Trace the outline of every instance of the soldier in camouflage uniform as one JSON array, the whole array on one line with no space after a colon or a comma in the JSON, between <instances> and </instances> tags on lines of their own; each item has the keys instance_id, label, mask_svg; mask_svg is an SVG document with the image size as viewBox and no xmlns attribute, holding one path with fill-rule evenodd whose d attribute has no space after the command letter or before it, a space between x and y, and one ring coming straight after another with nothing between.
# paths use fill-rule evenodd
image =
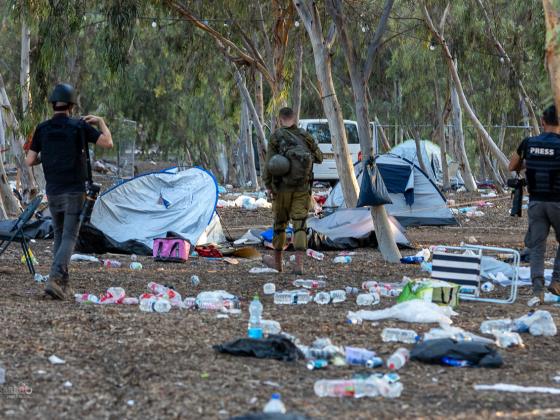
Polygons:
<instances>
[{"instance_id":1,"label":"soldier in camouflage uniform","mask_svg":"<svg viewBox=\"0 0 560 420\"><path fill-rule=\"evenodd\" d=\"M295 114L291 108L282 108L279 113L281 127L274 132L270 138L263 173L263 181L272 199L272 206L274 221L274 229L273 246L275 250L274 257L268 255L263 258L265 264L282 272L283 266L283 250L286 244L286 229L291 219L294 231L294 239L293 244L296 251L296 262L294 272L298 274L303 274L303 260L307 246L306 220L310 208L313 176L313 164L323 162L322 154L312 136L307 132L297 127Z\"/></svg>"}]
</instances>

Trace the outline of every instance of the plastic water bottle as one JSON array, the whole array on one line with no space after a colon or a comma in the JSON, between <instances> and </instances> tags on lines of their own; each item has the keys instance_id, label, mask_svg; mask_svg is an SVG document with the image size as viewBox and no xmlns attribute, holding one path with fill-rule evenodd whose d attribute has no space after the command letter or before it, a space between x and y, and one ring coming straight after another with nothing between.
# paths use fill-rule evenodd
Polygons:
<instances>
[{"instance_id":1,"label":"plastic water bottle","mask_svg":"<svg viewBox=\"0 0 560 420\"><path fill-rule=\"evenodd\" d=\"M38 283L45 282L47 281L44 276L38 273L35 273L34 276L34 281Z\"/></svg>"},{"instance_id":2,"label":"plastic water bottle","mask_svg":"<svg viewBox=\"0 0 560 420\"><path fill-rule=\"evenodd\" d=\"M196 298L194 297L185 297L183 301L182 306L185 309L190 309L195 308L196 304Z\"/></svg>"},{"instance_id":3,"label":"plastic water bottle","mask_svg":"<svg viewBox=\"0 0 560 420\"><path fill-rule=\"evenodd\" d=\"M120 287L110 287L106 292L100 299L99 303L104 304L121 304L126 296L125 290Z\"/></svg>"},{"instance_id":4,"label":"plastic water bottle","mask_svg":"<svg viewBox=\"0 0 560 420\"><path fill-rule=\"evenodd\" d=\"M371 294L367 293L362 293L357 296L356 300L356 304L360 306L367 306L372 305L374 301L374 297Z\"/></svg>"},{"instance_id":5,"label":"plastic water bottle","mask_svg":"<svg viewBox=\"0 0 560 420\"><path fill-rule=\"evenodd\" d=\"M142 299L140 302L140 310L144 312L153 312L164 313L169 312L171 308L171 304L168 300L164 299L160 299L156 297L152 297L147 299Z\"/></svg>"},{"instance_id":6,"label":"plastic water bottle","mask_svg":"<svg viewBox=\"0 0 560 420\"><path fill-rule=\"evenodd\" d=\"M492 292L495 288L494 284L491 282L487 281L480 286L480 290L486 293Z\"/></svg>"},{"instance_id":7,"label":"plastic water bottle","mask_svg":"<svg viewBox=\"0 0 560 420\"><path fill-rule=\"evenodd\" d=\"M328 360L322 359L318 359L316 360L312 360L307 363L307 368L310 370L314 370L326 368L329 365Z\"/></svg>"},{"instance_id":8,"label":"plastic water bottle","mask_svg":"<svg viewBox=\"0 0 560 420\"><path fill-rule=\"evenodd\" d=\"M347 295L356 295L360 294L360 289L359 289L355 287L348 286L344 288Z\"/></svg>"},{"instance_id":9,"label":"plastic water bottle","mask_svg":"<svg viewBox=\"0 0 560 420\"><path fill-rule=\"evenodd\" d=\"M403 387L400 382L392 383L384 377L380 378L376 377L371 377L366 379L334 380L320 380L315 382L314 387L315 394L320 397L351 397L355 398L366 397L375 397L381 395L385 397L392 398L400 396Z\"/></svg>"},{"instance_id":10,"label":"plastic water bottle","mask_svg":"<svg viewBox=\"0 0 560 420\"><path fill-rule=\"evenodd\" d=\"M322 305L328 304L331 300L331 296L329 292L320 292L315 295L314 300L317 304Z\"/></svg>"},{"instance_id":11,"label":"plastic water bottle","mask_svg":"<svg viewBox=\"0 0 560 420\"><path fill-rule=\"evenodd\" d=\"M514 327L513 321L510 319L499 319L495 320L489 320L482 322L480 327L480 331L485 334L496 334L506 332L510 332Z\"/></svg>"},{"instance_id":12,"label":"plastic water bottle","mask_svg":"<svg viewBox=\"0 0 560 420\"><path fill-rule=\"evenodd\" d=\"M274 304L285 304L289 305L296 304L300 305L301 304L305 304L309 303L312 299L311 295L307 292L301 291L289 291L275 292L274 297Z\"/></svg>"},{"instance_id":13,"label":"plastic water bottle","mask_svg":"<svg viewBox=\"0 0 560 420\"><path fill-rule=\"evenodd\" d=\"M403 367L408 361L410 356L410 352L405 348L399 348L391 355L387 361L387 367L391 370L397 370Z\"/></svg>"},{"instance_id":14,"label":"plastic water bottle","mask_svg":"<svg viewBox=\"0 0 560 420\"><path fill-rule=\"evenodd\" d=\"M165 286L155 282L149 282L147 286L147 287L152 293L157 294L162 294L166 293L169 289L169 288Z\"/></svg>"},{"instance_id":15,"label":"plastic water bottle","mask_svg":"<svg viewBox=\"0 0 560 420\"><path fill-rule=\"evenodd\" d=\"M419 264L423 262L424 261L424 257L420 256L407 256L400 259L400 262L404 264Z\"/></svg>"},{"instance_id":16,"label":"plastic water bottle","mask_svg":"<svg viewBox=\"0 0 560 420\"><path fill-rule=\"evenodd\" d=\"M5 383L6 370L3 362L1 360L0 362L0 385L6 384Z\"/></svg>"},{"instance_id":17,"label":"plastic water bottle","mask_svg":"<svg viewBox=\"0 0 560 420\"><path fill-rule=\"evenodd\" d=\"M345 347L345 360L348 365L356 365L370 367L370 368L377 367L382 365L382 360L378 357L377 357L375 352L366 349L353 347Z\"/></svg>"},{"instance_id":18,"label":"plastic water bottle","mask_svg":"<svg viewBox=\"0 0 560 420\"><path fill-rule=\"evenodd\" d=\"M279 334L282 331L280 323L274 320L261 320L261 326L263 335Z\"/></svg>"},{"instance_id":19,"label":"plastic water bottle","mask_svg":"<svg viewBox=\"0 0 560 420\"><path fill-rule=\"evenodd\" d=\"M225 309L224 301L221 297L217 296L207 296L200 298L196 298L196 305L198 309L202 310L215 311L219 311Z\"/></svg>"},{"instance_id":20,"label":"plastic water bottle","mask_svg":"<svg viewBox=\"0 0 560 420\"><path fill-rule=\"evenodd\" d=\"M142 270L143 267L141 263L136 261L134 261L130 263L129 268L132 270Z\"/></svg>"},{"instance_id":21,"label":"plastic water bottle","mask_svg":"<svg viewBox=\"0 0 560 420\"><path fill-rule=\"evenodd\" d=\"M449 366L458 367L468 367L472 366L472 363L466 360L461 360L448 357L443 357L441 360L442 363Z\"/></svg>"},{"instance_id":22,"label":"plastic water bottle","mask_svg":"<svg viewBox=\"0 0 560 420\"><path fill-rule=\"evenodd\" d=\"M558 296L552 293L547 292L544 296L544 302L549 303L560 303L560 296Z\"/></svg>"},{"instance_id":23,"label":"plastic water bottle","mask_svg":"<svg viewBox=\"0 0 560 420\"><path fill-rule=\"evenodd\" d=\"M379 290L379 284L378 282L373 280L369 280L369 281L362 282L362 286L361 286L363 290L370 291L373 289L380 291Z\"/></svg>"},{"instance_id":24,"label":"plastic water bottle","mask_svg":"<svg viewBox=\"0 0 560 420\"><path fill-rule=\"evenodd\" d=\"M192 285L195 287L197 287L200 283L200 278L196 275L192 275L190 280Z\"/></svg>"},{"instance_id":25,"label":"plastic water bottle","mask_svg":"<svg viewBox=\"0 0 560 420\"><path fill-rule=\"evenodd\" d=\"M130 258L132 262L133 261L137 261L138 258L136 254L131 254Z\"/></svg>"},{"instance_id":26,"label":"plastic water bottle","mask_svg":"<svg viewBox=\"0 0 560 420\"><path fill-rule=\"evenodd\" d=\"M265 283L263 287L263 291L265 295L270 295L275 293L276 291L276 287L274 283Z\"/></svg>"},{"instance_id":27,"label":"plastic water bottle","mask_svg":"<svg viewBox=\"0 0 560 420\"><path fill-rule=\"evenodd\" d=\"M307 249L306 251L306 255L315 259L321 261L323 260L325 256L323 253L316 251L312 249Z\"/></svg>"},{"instance_id":28,"label":"plastic water bottle","mask_svg":"<svg viewBox=\"0 0 560 420\"><path fill-rule=\"evenodd\" d=\"M331 292L330 290L330 295L332 303L340 303L345 301L346 299L346 292L343 290L332 290Z\"/></svg>"},{"instance_id":29,"label":"plastic water bottle","mask_svg":"<svg viewBox=\"0 0 560 420\"><path fill-rule=\"evenodd\" d=\"M83 294L74 294L76 302L81 303L91 303L95 304L99 303L99 298L96 296L92 294L85 293Z\"/></svg>"},{"instance_id":30,"label":"plastic water bottle","mask_svg":"<svg viewBox=\"0 0 560 420\"><path fill-rule=\"evenodd\" d=\"M396 328L385 328L382 332L381 337L384 342L397 342L413 344L417 342L421 337L413 330L402 329Z\"/></svg>"},{"instance_id":31,"label":"plastic water bottle","mask_svg":"<svg viewBox=\"0 0 560 420\"><path fill-rule=\"evenodd\" d=\"M109 268L120 268L122 265L122 263L116 260L107 259L103 259L102 262L103 266Z\"/></svg>"},{"instance_id":32,"label":"plastic water bottle","mask_svg":"<svg viewBox=\"0 0 560 420\"><path fill-rule=\"evenodd\" d=\"M501 348L506 348L518 346L523 347L524 345L523 341L521 337L518 333L514 332L505 332L496 335L496 345Z\"/></svg>"},{"instance_id":33,"label":"plastic water bottle","mask_svg":"<svg viewBox=\"0 0 560 420\"><path fill-rule=\"evenodd\" d=\"M352 262L352 257L350 256L337 256L333 259L333 263L336 264L347 264Z\"/></svg>"},{"instance_id":34,"label":"plastic water bottle","mask_svg":"<svg viewBox=\"0 0 560 420\"><path fill-rule=\"evenodd\" d=\"M249 318L248 333L248 337L253 338L259 339L263 337L263 329L261 323L263 307L259 299L258 295L255 295L252 302L249 306Z\"/></svg>"},{"instance_id":35,"label":"plastic water bottle","mask_svg":"<svg viewBox=\"0 0 560 420\"><path fill-rule=\"evenodd\" d=\"M276 393L275 393L273 394L272 394L271 398L268 402L264 407L263 412L268 413L278 413L285 414L286 412L286 408L283 402L282 402L280 394Z\"/></svg>"},{"instance_id":36,"label":"plastic water bottle","mask_svg":"<svg viewBox=\"0 0 560 420\"><path fill-rule=\"evenodd\" d=\"M326 282L323 280L300 279L296 279L293 283L294 286L308 289L312 289L323 288L326 286Z\"/></svg>"}]
</instances>

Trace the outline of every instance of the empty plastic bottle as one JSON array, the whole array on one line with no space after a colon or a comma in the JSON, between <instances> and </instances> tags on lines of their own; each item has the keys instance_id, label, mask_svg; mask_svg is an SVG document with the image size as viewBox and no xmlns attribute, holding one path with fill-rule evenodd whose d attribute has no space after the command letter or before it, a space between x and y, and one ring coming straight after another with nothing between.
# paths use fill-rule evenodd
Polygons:
<instances>
[{"instance_id":1,"label":"empty plastic bottle","mask_svg":"<svg viewBox=\"0 0 560 420\"><path fill-rule=\"evenodd\" d=\"M306 251L306 255L320 261L324 259L325 255L323 253L316 251L312 249L307 249Z\"/></svg>"},{"instance_id":2,"label":"empty plastic bottle","mask_svg":"<svg viewBox=\"0 0 560 420\"><path fill-rule=\"evenodd\" d=\"M308 289L312 289L323 288L326 286L326 282L323 280L301 279L296 279L293 283L294 286Z\"/></svg>"},{"instance_id":3,"label":"empty plastic bottle","mask_svg":"<svg viewBox=\"0 0 560 420\"><path fill-rule=\"evenodd\" d=\"M379 289L379 283L376 281L371 280L363 282L362 283L362 289L365 290L369 291L372 289L380 290Z\"/></svg>"},{"instance_id":4,"label":"empty plastic bottle","mask_svg":"<svg viewBox=\"0 0 560 420\"><path fill-rule=\"evenodd\" d=\"M480 286L480 290L486 293L492 292L495 288L494 284L491 282L487 281Z\"/></svg>"},{"instance_id":5,"label":"empty plastic bottle","mask_svg":"<svg viewBox=\"0 0 560 420\"><path fill-rule=\"evenodd\" d=\"M423 262L424 261L424 257L420 256L407 256L400 259L400 262L404 264L419 264Z\"/></svg>"},{"instance_id":6,"label":"empty plastic bottle","mask_svg":"<svg viewBox=\"0 0 560 420\"><path fill-rule=\"evenodd\" d=\"M0 362L0 385L6 384L5 383L6 370L3 362L1 360Z\"/></svg>"},{"instance_id":7,"label":"empty plastic bottle","mask_svg":"<svg viewBox=\"0 0 560 420\"><path fill-rule=\"evenodd\" d=\"M146 299L142 299L140 302L140 310L144 312L153 312L164 313L169 312L171 308L171 304L168 300L155 297L153 297Z\"/></svg>"},{"instance_id":8,"label":"empty plastic bottle","mask_svg":"<svg viewBox=\"0 0 560 420\"><path fill-rule=\"evenodd\" d=\"M360 306L368 306L373 304L374 300L374 298L372 294L368 293L362 293L357 296L356 300L356 304Z\"/></svg>"},{"instance_id":9,"label":"empty plastic bottle","mask_svg":"<svg viewBox=\"0 0 560 420\"><path fill-rule=\"evenodd\" d=\"M150 291L155 294L162 294L166 293L169 289L168 287L158 283L154 282L149 282L147 286Z\"/></svg>"},{"instance_id":10,"label":"empty plastic bottle","mask_svg":"<svg viewBox=\"0 0 560 420\"><path fill-rule=\"evenodd\" d=\"M402 329L396 328L385 328L382 332L381 337L384 342L396 342L407 343L412 344L417 342L421 337L413 330Z\"/></svg>"},{"instance_id":11,"label":"empty plastic bottle","mask_svg":"<svg viewBox=\"0 0 560 420\"><path fill-rule=\"evenodd\" d=\"M109 268L120 268L122 265L122 263L116 260L107 259L103 259L102 262L103 266Z\"/></svg>"},{"instance_id":12,"label":"empty plastic bottle","mask_svg":"<svg viewBox=\"0 0 560 420\"><path fill-rule=\"evenodd\" d=\"M345 360L347 364L352 365L356 365L370 367L370 368L377 367L382 365L382 360L378 357L377 357L375 352L366 349L353 347L345 347Z\"/></svg>"},{"instance_id":13,"label":"empty plastic bottle","mask_svg":"<svg viewBox=\"0 0 560 420\"><path fill-rule=\"evenodd\" d=\"M329 365L328 360L322 359L319 359L315 360L310 360L307 364L307 368L310 370L314 370L326 368Z\"/></svg>"},{"instance_id":14,"label":"empty plastic bottle","mask_svg":"<svg viewBox=\"0 0 560 420\"><path fill-rule=\"evenodd\" d=\"M248 337L253 338L259 339L263 337L263 329L261 324L263 307L258 296L259 295L255 295L252 302L249 306L249 318L248 333Z\"/></svg>"},{"instance_id":15,"label":"empty plastic bottle","mask_svg":"<svg viewBox=\"0 0 560 420\"><path fill-rule=\"evenodd\" d=\"M544 302L549 303L560 303L560 296L558 296L552 293L550 293L546 292L544 298Z\"/></svg>"},{"instance_id":16,"label":"empty plastic bottle","mask_svg":"<svg viewBox=\"0 0 560 420\"><path fill-rule=\"evenodd\" d=\"M360 289L359 289L355 287L348 286L344 288L347 295L356 295L360 294Z\"/></svg>"},{"instance_id":17,"label":"empty plastic bottle","mask_svg":"<svg viewBox=\"0 0 560 420\"><path fill-rule=\"evenodd\" d=\"M518 333L514 332L505 332L496 335L496 345L501 348L505 348L518 346L523 347L524 345L523 341L521 337Z\"/></svg>"},{"instance_id":18,"label":"empty plastic bottle","mask_svg":"<svg viewBox=\"0 0 560 420\"><path fill-rule=\"evenodd\" d=\"M274 295L274 304L286 304L290 305L295 304L305 304L309 303L312 299L311 295L305 291L300 290L296 291L288 291L276 292Z\"/></svg>"},{"instance_id":19,"label":"empty plastic bottle","mask_svg":"<svg viewBox=\"0 0 560 420\"><path fill-rule=\"evenodd\" d=\"M138 258L136 254L131 254L130 258L132 262L133 261L137 261Z\"/></svg>"},{"instance_id":20,"label":"empty plastic bottle","mask_svg":"<svg viewBox=\"0 0 560 420\"><path fill-rule=\"evenodd\" d=\"M194 297L185 297L183 301L182 306L185 309L191 309L195 307L196 305L196 298Z\"/></svg>"},{"instance_id":21,"label":"empty plastic bottle","mask_svg":"<svg viewBox=\"0 0 560 420\"><path fill-rule=\"evenodd\" d=\"M403 367L408 361L410 356L410 352L405 348L399 348L391 355L387 361L387 367L391 370L397 370Z\"/></svg>"},{"instance_id":22,"label":"empty plastic bottle","mask_svg":"<svg viewBox=\"0 0 560 420\"><path fill-rule=\"evenodd\" d=\"M81 303L91 303L95 304L99 303L99 298L96 296L92 294L85 293L83 294L74 294L76 302Z\"/></svg>"},{"instance_id":23,"label":"empty plastic bottle","mask_svg":"<svg viewBox=\"0 0 560 420\"><path fill-rule=\"evenodd\" d=\"M48 276L45 276L42 275L38 273L35 273L34 276L34 281L39 283L44 282L48 281L47 280L48 277Z\"/></svg>"},{"instance_id":24,"label":"empty plastic bottle","mask_svg":"<svg viewBox=\"0 0 560 420\"><path fill-rule=\"evenodd\" d=\"M347 264L352 262L352 257L348 256L337 256L333 259L333 263L338 264Z\"/></svg>"},{"instance_id":25,"label":"empty plastic bottle","mask_svg":"<svg viewBox=\"0 0 560 420\"><path fill-rule=\"evenodd\" d=\"M134 261L130 263L129 268L132 270L142 270L143 267L141 263L136 261Z\"/></svg>"},{"instance_id":26,"label":"empty plastic bottle","mask_svg":"<svg viewBox=\"0 0 560 420\"><path fill-rule=\"evenodd\" d=\"M216 295L206 295L208 296L196 297L196 304L197 308L201 310L218 311L225 309L224 300L220 296Z\"/></svg>"},{"instance_id":27,"label":"empty plastic bottle","mask_svg":"<svg viewBox=\"0 0 560 420\"><path fill-rule=\"evenodd\" d=\"M330 290L330 295L332 303L340 303L345 301L346 299L346 292L343 290L332 290L331 292Z\"/></svg>"},{"instance_id":28,"label":"empty plastic bottle","mask_svg":"<svg viewBox=\"0 0 560 420\"><path fill-rule=\"evenodd\" d=\"M275 293L276 289L276 287L274 283L265 283L263 287L263 291L265 295L270 295Z\"/></svg>"},{"instance_id":29,"label":"empty plastic bottle","mask_svg":"<svg viewBox=\"0 0 560 420\"><path fill-rule=\"evenodd\" d=\"M403 388L402 383L389 381L386 377L380 377L372 376L366 379L336 380L320 380L315 382L314 387L315 394L320 397L352 397L356 398L365 397L375 397L381 395L390 398L400 397Z\"/></svg>"},{"instance_id":30,"label":"empty plastic bottle","mask_svg":"<svg viewBox=\"0 0 560 420\"><path fill-rule=\"evenodd\" d=\"M277 393L273 393L275 394L272 394L271 398L264 407L263 412L268 413L278 413L285 414L286 412L286 408L284 404L281 399L281 395Z\"/></svg>"},{"instance_id":31,"label":"empty plastic bottle","mask_svg":"<svg viewBox=\"0 0 560 420\"><path fill-rule=\"evenodd\" d=\"M512 331L514 327L513 321L510 319L498 319L496 320L489 320L482 322L480 327L480 331L485 334L495 334Z\"/></svg>"},{"instance_id":32,"label":"empty plastic bottle","mask_svg":"<svg viewBox=\"0 0 560 420\"><path fill-rule=\"evenodd\" d=\"M192 285L196 287L197 286L200 284L200 278L196 275L192 275L190 280Z\"/></svg>"},{"instance_id":33,"label":"empty plastic bottle","mask_svg":"<svg viewBox=\"0 0 560 420\"><path fill-rule=\"evenodd\" d=\"M278 334L282 331L280 323L274 320L261 320L261 326L263 334L263 335Z\"/></svg>"},{"instance_id":34,"label":"empty plastic bottle","mask_svg":"<svg viewBox=\"0 0 560 420\"><path fill-rule=\"evenodd\" d=\"M316 303L321 305L328 304L331 300L331 296L329 292L320 292L315 295L314 300Z\"/></svg>"}]
</instances>

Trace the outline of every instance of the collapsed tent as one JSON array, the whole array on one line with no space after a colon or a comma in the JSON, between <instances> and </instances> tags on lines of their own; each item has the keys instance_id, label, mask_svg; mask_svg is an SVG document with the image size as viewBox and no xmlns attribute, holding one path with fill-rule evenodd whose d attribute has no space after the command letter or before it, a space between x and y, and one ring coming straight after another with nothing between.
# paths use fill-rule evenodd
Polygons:
<instances>
[{"instance_id":1,"label":"collapsed tent","mask_svg":"<svg viewBox=\"0 0 560 420\"><path fill-rule=\"evenodd\" d=\"M170 236L182 237L194 245L211 242L221 242L225 240L219 219L214 212L218 198L218 185L212 174L201 168L196 167L188 169L174 168L141 175L126 181L108 190L98 198L93 209L90 224L93 229L81 229L78 249L83 249L80 244L88 246L88 252L105 253L107 243L111 245L112 252L130 253L132 245L136 243L135 249L142 248L151 249L155 238ZM96 230L102 233L107 241L101 241L97 238L87 236ZM95 243L99 244L99 250L91 250L96 247Z\"/></svg>"},{"instance_id":2,"label":"collapsed tent","mask_svg":"<svg viewBox=\"0 0 560 420\"><path fill-rule=\"evenodd\" d=\"M311 231L310 247L317 249L348 249L369 246L377 247L377 241L375 235L375 227L369 208L354 208L352 209L341 209L323 218L317 218L315 217L308 219L307 224ZM391 226L397 245L404 247L410 246L410 242L404 233L404 230L394 218L390 217L389 219Z\"/></svg>"},{"instance_id":3,"label":"collapsed tent","mask_svg":"<svg viewBox=\"0 0 560 420\"><path fill-rule=\"evenodd\" d=\"M439 185L443 185L443 168L441 160L441 151L439 146L427 140L420 140L420 147L421 155L426 168L427 174L432 181ZM396 155L408 160L421 167L417 154L416 144L414 140L408 140L390 149L390 154ZM449 178L452 186L459 187L465 184L458 169L458 164L448 156L448 164Z\"/></svg>"},{"instance_id":4,"label":"collapsed tent","mask_svg":"<svg viewBox=\"0 0 560 420\"><path fill-rule=\"evenodd\" d=\"M375 162L384 182L393 204L385 205L386 211L405 227L430 225L435 226L458 224L447 204L446 200L432 180L416 165L404 158L390 154L376 156ZM339 182L331 191L325 203L324 208L346 208L341 187ZM358 184L361 184L362 172L362 166L359 162L355 167L355 172L358 179Z\"/></svg>"}]
</instances>

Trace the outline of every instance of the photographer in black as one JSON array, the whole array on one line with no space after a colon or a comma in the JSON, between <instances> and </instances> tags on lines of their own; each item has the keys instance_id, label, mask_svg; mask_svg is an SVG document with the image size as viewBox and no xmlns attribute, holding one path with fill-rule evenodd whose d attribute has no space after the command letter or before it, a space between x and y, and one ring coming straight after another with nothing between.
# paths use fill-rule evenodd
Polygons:
<instances>
[{"instance_id":1,"label":"photographer in black","mask_svg":"<svg viewBox=\"0 0 560 420\"><path fill-rule=\"evenodd\" d=\"M530 250L530 262L533 293L540 298L542 304L544 300L544 262L547 239L552 225L556 235L556 240L560 243L560 128L557 115L556 107L552 105L545 109L541 120L545 131L538 136L525 138L513 155L509 165L509 170L518 172L525 168L527 185L529 194L528 218L529 228L525 239L526 245ZM560 247L556 253L553 270L552 281L548 288L550 292L556 295L560 295Z\"/></svg>"},{"instance_id":2,"label":"photographer in black","mask_svg":"<svg viewBox=\"0 0 560 420\"><path fill-rule=\"evenodd\" d=\"M30 148L25 161L30 166L37 165L42 163L46 180L46 189L54 230L53 262L45 289L45 293L55 299L65 300L69 279L68 266L78 236L80 225L80 217L84 203L88 174L87 149L89 142L103 148L112 148L113 144L111 132L101 117L89 115L82 119L72 118L71 114L76 101L76 93L73 87L67 84L57 84L48 100L53 106L54 114L52 118L38 125L35 130Z\"/></svg>"}]
</instances>

